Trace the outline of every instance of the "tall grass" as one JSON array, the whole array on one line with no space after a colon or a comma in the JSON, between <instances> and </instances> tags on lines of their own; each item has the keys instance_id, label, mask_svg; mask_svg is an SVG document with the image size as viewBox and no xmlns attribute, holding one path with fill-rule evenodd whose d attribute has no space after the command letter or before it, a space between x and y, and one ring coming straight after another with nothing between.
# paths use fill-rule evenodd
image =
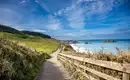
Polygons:
<instances>
[{"instance_id":1,"label":"tall grass","mask_svg":"<svg viewBox=\"0 0 130 80\"><path fill-rule=\"evenodd\" d=\"M130 51L124 52L126 51L121 51L120 49L116 47L115 50L116 48L118 52L115 54L107 52L104 52L102 48L102 50L97 52L91 53L88 51L87 53L83 53L77 52L74 50L73 49L70 45L65 45L65 47L63 51L66 55L67 54L77 56L87 58L91 58L99 60L110 61L121 63L130 63Z\"/></svg>"},{"instance_id":2,"label":"tall grass","mask_svg":"<svg viewBox=\"0 0 130 80\"><path fill-rule=\"evenodd\" d=\"M49 57L47 54L43 53L44 54L39 54L38 52L30 50L30 49L23 47L19 45L18 44L6 39L0 38L0 80L33 80L37 75L38 72L39 74L40 68L42 64L46 58L50 58Z\"/></svg>"},{"instance_id":3,"label":"tall grass","mask_svg":"<svg viewBox=\"0 0 130 80\"><path fill-rule=\"evenodd\" d=\"M118 52L117 54L108 53L104 52L103 48L101 51L93 53L88 52L86 53L81 53L74 51L72 47L71 46L66 44L65 46L64 44L64 48L62 52L64 54L66 54L76 56L85 58L89 58L97 60L109 61L113 62L122 63L120 64L124 63L128 63L129 65L130 61L130 53L129 51L127 52L122 51L118 48L116 46L116 48ZM79 64L79 65L83 65L87 67L98 71L104 73L108 75L110 75L117 78L122 80L123 73L118 71L106 68L92 64L88 63L86 63L78 61L75 60L75 61L68 58L67 57L66 62L62 62L61 60L61 62L63 65L68 71L68 73L69 71L71 76L76 70L78 68L72 64L67 65L67 63L69 63L68 59L69 60L72 60L70 61L75 62ZM87 80L85 79L80 79L85 77L83 75L79 75L82 73L78 72L80 73L76 73L73 78L75 79L73 80ZM86 74L88 74L94 77L98 80L105 80L97 76L92 73L86 71Z\"/></svg>"}]
</instances>

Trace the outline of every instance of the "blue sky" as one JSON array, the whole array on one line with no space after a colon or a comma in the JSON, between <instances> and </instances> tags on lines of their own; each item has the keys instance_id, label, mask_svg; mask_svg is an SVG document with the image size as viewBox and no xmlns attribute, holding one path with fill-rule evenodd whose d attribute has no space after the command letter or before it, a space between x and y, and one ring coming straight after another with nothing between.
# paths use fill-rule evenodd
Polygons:
<instances>
[{"instance_id":1,"label":"blue sky","mask_svg":"<svg viewBox=\"0 0 130 80\"><path fill-rule=\"evenodd\" d=\"M55 38L58 39L81 39L79 40L86 39L130 39L130 5L129 0L0 0L0 24L5 24L20 30L28 30L40 32L50 35Z\"/></svg>"}]
</instances>

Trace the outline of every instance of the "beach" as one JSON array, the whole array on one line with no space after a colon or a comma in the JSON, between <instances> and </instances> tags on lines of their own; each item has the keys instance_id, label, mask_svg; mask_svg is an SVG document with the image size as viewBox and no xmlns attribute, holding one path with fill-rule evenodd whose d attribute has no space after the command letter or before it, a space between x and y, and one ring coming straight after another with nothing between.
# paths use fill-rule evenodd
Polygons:
<instances>
[{"instance_id":1,"label":"beach","mask_svg":"<svg viewBox=\"0 0 130 80\"><path fill-rule=\"evenodd\" d=\"M70 45L76 52L87 53L89 51L83 47L80 47L75 44L70 44Z\"/></svg>"},{"instance_id":2,"label":"beach","mask_svg":"<svg viewBox=\"0 0 130 80\"><path fill-rule=\"evenodd\" d=\"M130 40L116 40L116 42L103 42L103 40L81 40L77 41L80 42L75 44L70 44L73 48L75 51L83 53L87 53L89 50L90 53L102 51L111 53L115 54L116 53L120 50L121 51L129 51L130 45ZM85 44L86 41L88 44Z\"/></svg>"}]
</instances>

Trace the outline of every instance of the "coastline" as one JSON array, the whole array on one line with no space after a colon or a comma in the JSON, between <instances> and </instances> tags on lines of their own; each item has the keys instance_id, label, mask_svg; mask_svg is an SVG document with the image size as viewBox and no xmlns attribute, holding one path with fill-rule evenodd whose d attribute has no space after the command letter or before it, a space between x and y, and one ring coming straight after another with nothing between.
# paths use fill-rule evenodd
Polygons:
<instances>
[{"instance_id":1,"label":"coastline","mask_svg":"<svg viewBox=\"0 0 130 80\"><path fill-rule=\"evenodd\" d=\"M77 52L84 53L88 53L88 50L82 47L76 46L76 44L68 44ZM92 53L90 50L89 53Z\"/></svg>"}]
</instances>

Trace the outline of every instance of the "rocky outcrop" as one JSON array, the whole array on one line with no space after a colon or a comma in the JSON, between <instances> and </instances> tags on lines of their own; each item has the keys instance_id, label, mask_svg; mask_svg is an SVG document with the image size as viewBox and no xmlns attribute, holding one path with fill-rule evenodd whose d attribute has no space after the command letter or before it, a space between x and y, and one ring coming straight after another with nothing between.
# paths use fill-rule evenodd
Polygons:
<instances>
[{"instance_id":1,"label":"rocky outcrop","mask_svg":"<svg viewBox=\"0 0 130 80\"><path fill-rule=\"evenodd\" d=\"M85 42L85 44L90 44L87 42Z\"/></svg>"},{"instance_id":2,"label":"rocky outcrop","mask_svg":"<svg viewBox=\"0 0 130 80\"><path fill-rule=\"evenodd\" d=\"M104 40L104 42L117 42L114 40Z\"/></svg>"}]
</instances>

